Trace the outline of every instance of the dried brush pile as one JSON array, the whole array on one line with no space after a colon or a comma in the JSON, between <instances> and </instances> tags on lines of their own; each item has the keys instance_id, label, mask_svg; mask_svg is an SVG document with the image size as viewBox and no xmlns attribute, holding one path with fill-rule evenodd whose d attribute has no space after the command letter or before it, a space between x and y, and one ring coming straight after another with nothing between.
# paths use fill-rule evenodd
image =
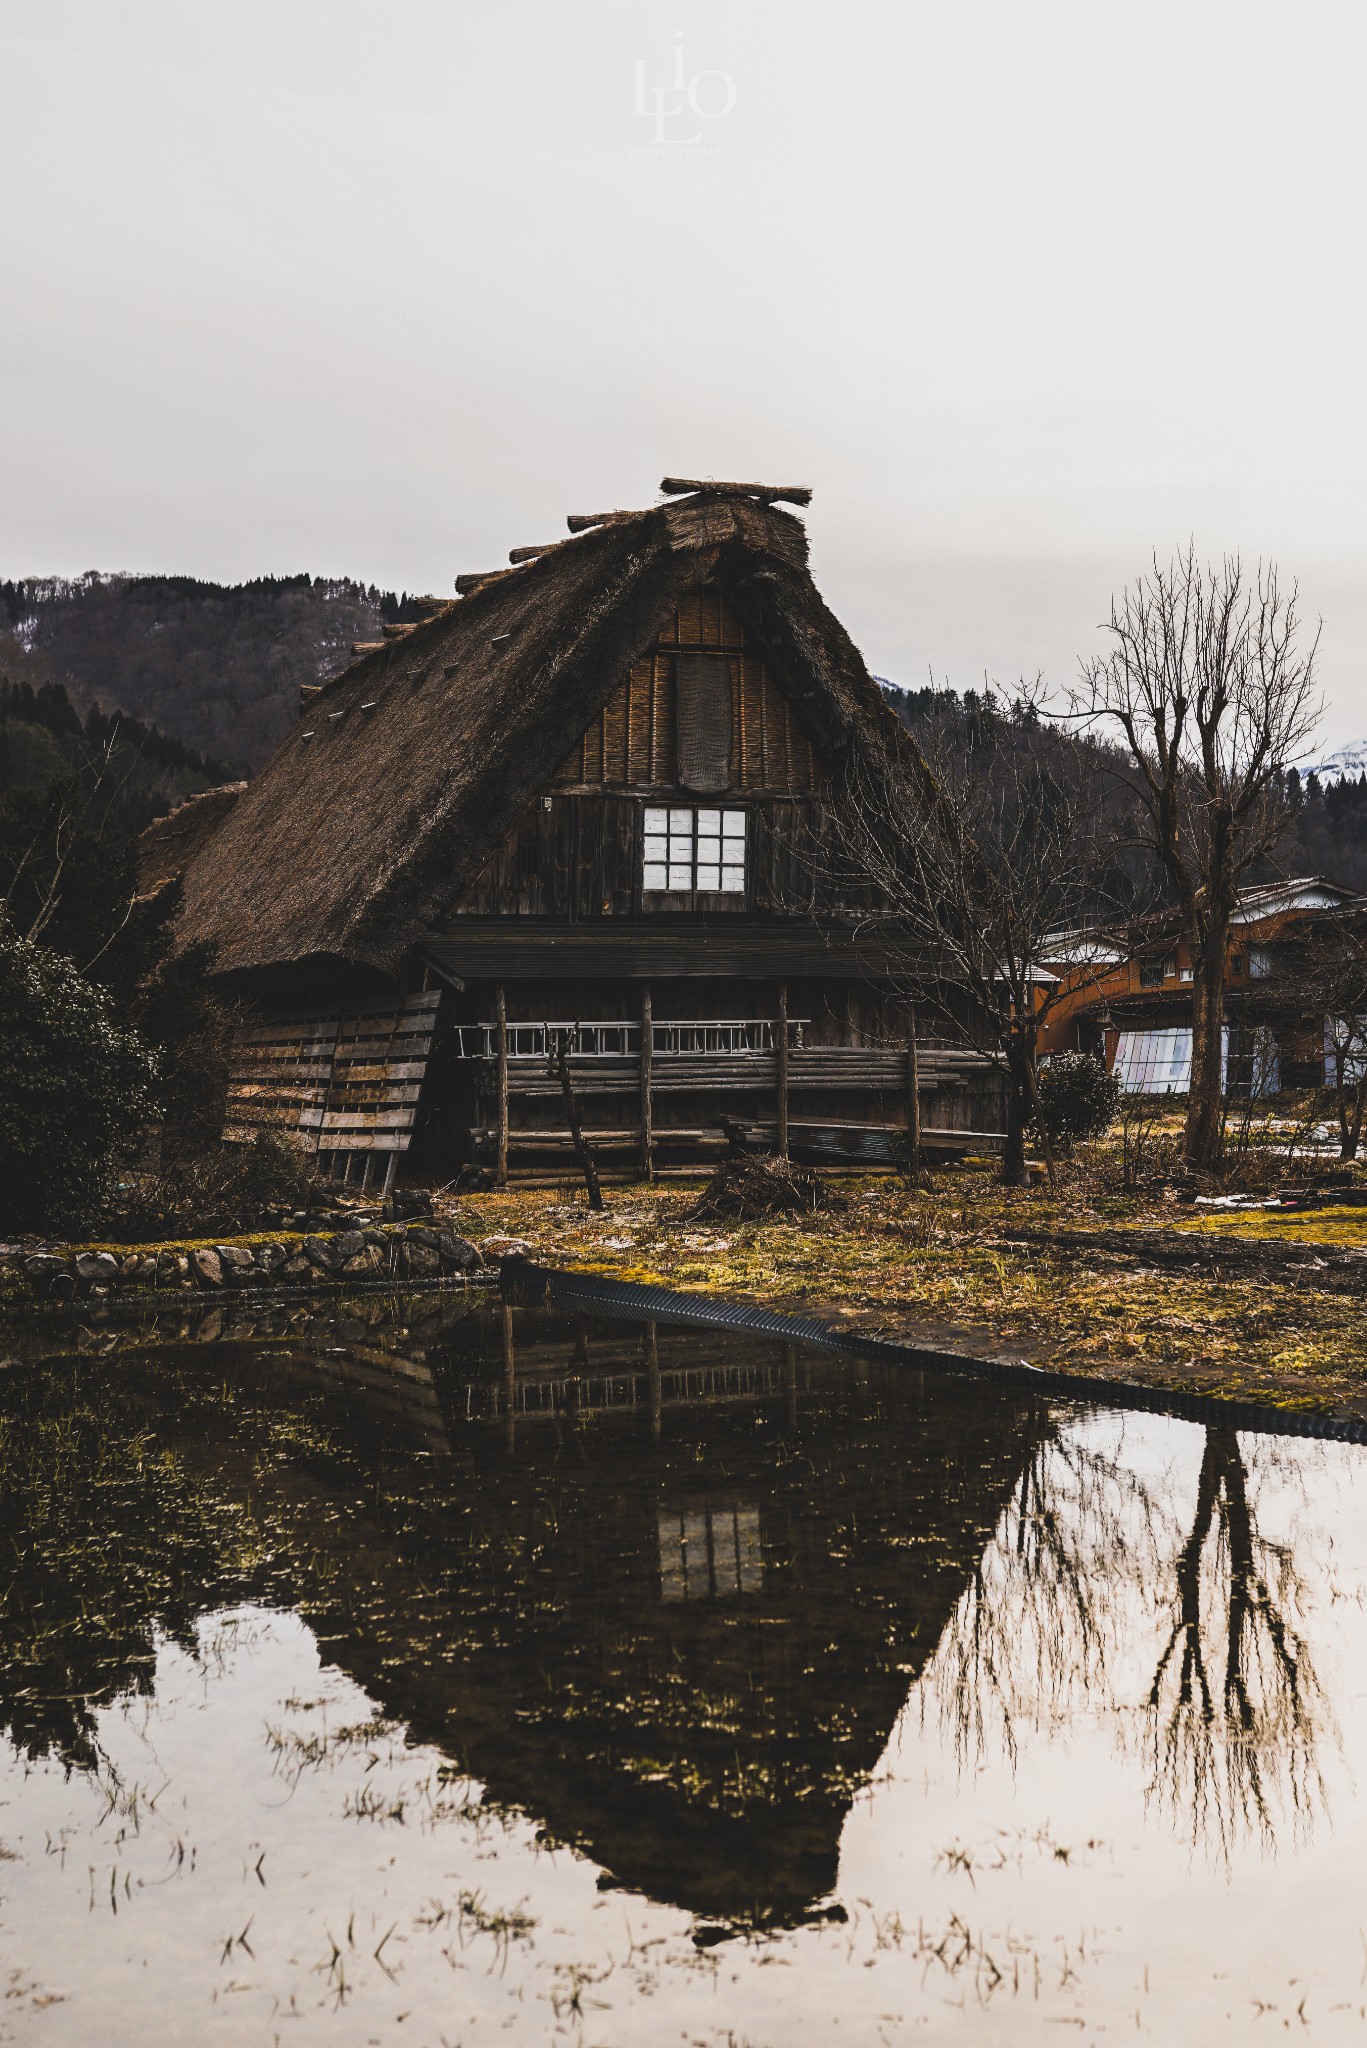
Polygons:
<instances>
[{"instance_id":1,"label":"dried brush pile","mask_svg":"<svg viewBox=\"0 0 1367 2048\"><path fill-rule=\"evenodd\" d=\"M748 1155L729 1157L721 1163L695 1207L689 1220L754 1221L844 1207L843 1202L814 1171L777 1157Z\"/></svg>"},{"instance_id":2,"label":"dried brush pile","mask_svg":"<svg viewBox=\"0 0 1367 2048\"><path fill-rule=\"evenodd\" d=\"M152 1242L187 1234L233 1234L271 1227L287 1212L311 1208L335 1197L335 1191L314 1179L313 1162L286 1137L263 1129L251 1144L219 1145L190 1160L180 1160L124 1183L102 1221L102 1234L112 1242Z\"/></svg>"}]
</instances>

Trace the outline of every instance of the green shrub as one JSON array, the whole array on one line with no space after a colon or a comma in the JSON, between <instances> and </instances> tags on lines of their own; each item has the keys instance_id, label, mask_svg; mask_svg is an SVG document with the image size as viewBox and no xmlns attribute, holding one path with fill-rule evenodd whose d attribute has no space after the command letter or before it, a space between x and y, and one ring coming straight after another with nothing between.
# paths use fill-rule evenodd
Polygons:
<instances>
[{"instance_id":1,"label":"green shrub","mask_svg":"<svg viewBox=\"0 0 1367 2048\"><path fill-rule=\"evenodd\" d=\"M1119 1079L1108 1073L1102 1061L1093 1055L1066 1051L1051 1057L1041 1068L1039 1078L1039 1118L1050 1141L1065 1152L1077 1141L1103 1135L1115 1117L1121 1094Z\"/></svg>"},{"instance_id":2,"label":"green shrub","mask_svg":"<svg viewBox=\"0 0 1367 2048\"><path fill-rule=\"evenodd\" d=\"M82 978L70 960L22 937L0 918L0 1231L45 1231L80 1229L105 1203L119 1168L134 1156L156 1107L156 1060L138 1036L116 1024L108 995Z\"/></svg>"}]
</instances>

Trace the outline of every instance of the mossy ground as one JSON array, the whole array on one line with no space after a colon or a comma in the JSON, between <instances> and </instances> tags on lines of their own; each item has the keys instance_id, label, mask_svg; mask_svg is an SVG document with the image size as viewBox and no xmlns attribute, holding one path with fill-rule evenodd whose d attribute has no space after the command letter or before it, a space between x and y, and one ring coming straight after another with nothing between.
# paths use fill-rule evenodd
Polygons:
<instances>
[{"instance_id":1,"label":"mossy ground","mask_svg":"<svg viewBox=\"0 0 1367 2048\"><path fill-rule=\"evenodd\" d=\"M581 1189L513 1189L464 1197L450 1206L450 1221L467 1236L513 1234L544 1260L632 1279L818 1313L867 1332L1044 1364L1090 1376L1125 1379L1296 1408L1367 1414L1367 1334L1361 1293L1326 1290L1311 1270L1185 1273L1153 1267L1154 1233L1183 1229L1221 1237L1367 1249L1367 1206L1282 1214L1195 1211L1169 1197L1101 1193L1092 1174L1065 1170L1056 1189L1005 1190L987 1172L946 1174L924 1193L882 1176L837 1180L845 1207L800 1218L726 1226L689 1220L703 1182L607 1190L602 1214L591 1214ZM1094 1256L1067 1239L1102 1240ZM1044 1235L1045 1243L1011 1241L1021 1231Z\"/></svg>"}]
</instances>

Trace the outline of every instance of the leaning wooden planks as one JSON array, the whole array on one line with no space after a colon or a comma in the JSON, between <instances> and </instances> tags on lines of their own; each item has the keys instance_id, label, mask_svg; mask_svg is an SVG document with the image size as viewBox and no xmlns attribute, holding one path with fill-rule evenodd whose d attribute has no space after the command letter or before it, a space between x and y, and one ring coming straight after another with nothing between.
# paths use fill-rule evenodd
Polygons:
<instances>
[{"instance_id":1,"label":"leaning wooden planks","mask_svg":"<svg viewBox=\"0 0 1367 2048\"><path fill-rule=\"evenodd\" d=\"M231 1071L226 1138L248 1142L263 1127L292 1130L314 1151L404 1151L410 1144L439 1006L440 990L395 999L365 998L333 1011L295 1012L254 1019L238 1033Z\"/></svg>"}]
</instances>

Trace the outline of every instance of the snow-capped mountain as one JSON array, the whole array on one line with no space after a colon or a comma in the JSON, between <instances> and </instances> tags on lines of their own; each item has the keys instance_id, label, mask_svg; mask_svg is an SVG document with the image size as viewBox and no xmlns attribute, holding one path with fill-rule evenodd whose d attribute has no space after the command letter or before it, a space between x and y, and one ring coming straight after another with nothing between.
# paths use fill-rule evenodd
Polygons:
<instances>
[{"instance_id":1,"label":"snow-capped mountain","mask_svg":"<svg viewBox=\"0 0 1367 2048\"><path fill-rule=\"evenodd\" d=\"M1347 743L1321 759L1300 768L1303 779L1311 773L1316 774L1322 783L1348 778L1355 780L1367 770L1367 738Z\"/></svg>"}]
</instances>

